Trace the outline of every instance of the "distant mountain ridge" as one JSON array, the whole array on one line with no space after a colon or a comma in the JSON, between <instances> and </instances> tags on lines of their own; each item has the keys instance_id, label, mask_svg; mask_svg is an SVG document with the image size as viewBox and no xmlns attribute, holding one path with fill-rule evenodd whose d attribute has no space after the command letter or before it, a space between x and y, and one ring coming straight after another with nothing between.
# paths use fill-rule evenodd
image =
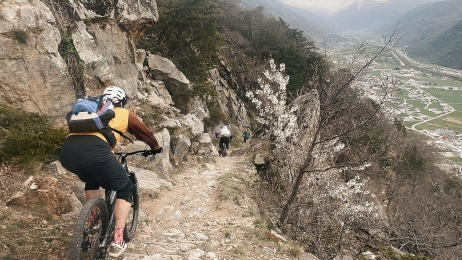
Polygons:
<instances>
[{"instance_id":1,"label":"distant mountain ridge","mask_svg":"<svg viewBox=\"0 0 462 260\"><path fill-rule=\"evenodd\" d=\"M462 69L462 62L460 61L462 56L462 28L461 24L462 18L462 0L452 0L450 1L445 1L423 4L408 12L404 15L388 24L381 27L374 31L375 35L389 35L398 23L399 24L400 32L404 35L400 42L400 44L406 47L406 51L412 55L418 56L444 66Z\"/></svg>"},{"instance_id":2,"label":"distant mountain ridge","mask_svg":"<svg viewBox=\"0 0 462 260\"><path fill-rule=\"evenodd\" d=\"M390 0L385 2L381 2L373 0L354 1L352 4L332 14L329 20L339 29L342 31L352 31L369 33L386 24L397 19L403 15L408 11L422 4L437 1L435 0Z\"/></svg>"},{"instance_id":3,"label":"distant mountain ridge","mask_svg":"<svg viewBox=\"0 0 462 260\"><path fill-rule=\"evenodd\" d=\"M406 50L409 54L429 60L439 65L462 69L462 64L460 60L462 56L462 30L460 22L462 18L462 0L389 0L385 2L374 0L357 0L350 5L330 15L320 13L315 11L311 12L307 10L288 5L279 0L241 0L241 6L246 9L252 9L262 6L265 13L276 18L281 18L293 28L303 31L306 37L314 42L316 46L321 47L332 36L341 32L349 32L371 34L381 36L389 36L397 27L403 36L399 45L406 46ZM336 41L341 38L336 37Z\"/></svg>"},{"instance_id":4,"label":"distant mountain ridge","mask_svg":"<svg viewBox=\"0 0 462 260\"><path fill-rule=\"evenodd\" d=\"M253 9L261 6L264 8L264 12L276 18L281 18L293 28L297 29L304 32L306 37L314 42L318 46L323 42L325 37L335 33L335 29L331 26L327 20L306 10L288 5L278 0L241 0L241 7L248 9Z\"/></svg>"}]
</instances>

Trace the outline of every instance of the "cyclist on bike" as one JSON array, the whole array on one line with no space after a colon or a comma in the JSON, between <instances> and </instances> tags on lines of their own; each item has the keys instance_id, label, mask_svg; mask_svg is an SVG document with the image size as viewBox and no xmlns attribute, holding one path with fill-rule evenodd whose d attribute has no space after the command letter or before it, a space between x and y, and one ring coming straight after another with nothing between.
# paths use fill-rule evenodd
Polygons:
<instances>
[{"instance_id":1,"label":"cyclist on bike","mask_svg":"<svg viewBox=\"0 0 462 260\"><path fill-rule=\"evenodd\" d=\"M66 169L78 176L81 181L85 182L85 198L88 200L94 197L99 197L99 187L109 188L117 192L114 208L115 222L115 228L113 240L109 249L109 255L112 257L118 257L126 251L127 246L123 238L123 233L131 205L130 199L133 186L124 169L113 154L112 149L104 136L98 132L71 132L66 139L62 147L60 155L60 162ZM127 96L121 88L114 86L110 86L105 89L103 93L109 99L113 101L115 116L109 123L110 127L123 133L129 133L134 135L138 139L148 144L154 153L162 150L155 136L135 115L124 108L128 100ZM121 138L120 134L114 131L117 141Z\"/></svg>"},{"instance_id":2,"label":"cyclist on bike","mask_svg":"<svg viewBox=\"0 0 462 260\"><path fill-rule=\"evenodd\" d=\"M232 135L230 131L226 125L224 125L219 131L215 133L216 137L220 140L219 143L219 152L223 157L227 155L226 149L229 149L229 144L232 139Z\"/></svg>"},{"instance_id":3,"label":"cyclist on bike","mask_svg":"<svg viewBox=\"0 0 462 260\"><path fill-rule=\"evenodd\" d=\"M243 142L246 143L249 138L251 134L250 135L250 130L248 127L243 133Z\"/></svg>"}]
</instances>

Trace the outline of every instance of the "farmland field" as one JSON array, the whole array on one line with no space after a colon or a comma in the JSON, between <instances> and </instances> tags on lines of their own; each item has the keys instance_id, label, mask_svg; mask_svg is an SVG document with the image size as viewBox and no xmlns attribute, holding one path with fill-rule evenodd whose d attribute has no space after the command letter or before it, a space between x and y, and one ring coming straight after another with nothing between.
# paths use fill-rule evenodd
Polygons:
<instances>
[{"instance_id":1,"label":"farmland field","mask_svg":"<svg viewBox=\"0 0 462 260\"><path fill-rule=\"evenodd\" d=\"M432 118L442 114L444 111L448 112L438 101L432 100L426 95L419 90L421 90L454 108L455 112L443 117L432 120L423 124L418 125L416 129L421 130L425 129L432 130L436 130L442 128L448 128L462 133L462 81L460 81L443 76L436 75L426 72L421 72L406 66L402 66L401 62L390 53L384 53L382 56L377 58L373 66L368 71L368 75L387 77L391 76L397 79L397 85L400 89L393 91L395 98L391 103L401 107L398 115L394 115L402 118L406 118L412 121L405 121L404 124L409 127L416 123L420 122L426 118L425 116ZM330 60L338 62L335 66L342 68L349 65L344 64L351 55L355 53L354 45L341 46L336 53L331 55ZM408 97L411 90L415 99ZM373 50L372 46L368 46L367 51ZM456 89L449 89L451 87Z\"/></svg>"}]
</instances>

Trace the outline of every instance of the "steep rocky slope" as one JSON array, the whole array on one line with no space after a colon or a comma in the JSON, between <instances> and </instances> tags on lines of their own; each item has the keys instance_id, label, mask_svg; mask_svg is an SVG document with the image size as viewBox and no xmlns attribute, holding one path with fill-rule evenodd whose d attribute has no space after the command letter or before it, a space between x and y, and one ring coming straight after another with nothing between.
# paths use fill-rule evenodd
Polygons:
<instances>
[{"instance_id":1,"label":"steep rocky slope","mask_svg":"<svg viewBox=\"0 0 462 260\"><path fill-rule=\"evenodd\" d=\"M141 211L136 239L129 244L129 250L123 258L128 260L141 259L289 259L303 254L300 247L267 229L263 219L259 215L259 210L253 198L255 191L252 187L256 178L255 168L244 156L226 157L191 158L176 171L163 175L157 175L152 171L134 168L139 174L141 202ZM3 189L0 194L1 208L0 218L2 219L0 241L2 245L0 252L1 259L67 259L70 237L81 205L76 199L57 215L55 213L64 200L54 199L59 194L68 197L83 199L82 185L73 175L53 165L43 172L35 174L34 181L28 182L30 172L13 168L3 165L0 172L0 183ZM16 192L37 182L41 189L48 192L39 194L33 191L26 192L29 199L34 198L36 202L26 207L20 203L11 203L13 197L17 197ZM132 165L144 168L150 158L137 160ZM59 189L40 185L45 181L53 180ZM317 259L307 253L303 259Z\"/></svg>"}]
</instances>

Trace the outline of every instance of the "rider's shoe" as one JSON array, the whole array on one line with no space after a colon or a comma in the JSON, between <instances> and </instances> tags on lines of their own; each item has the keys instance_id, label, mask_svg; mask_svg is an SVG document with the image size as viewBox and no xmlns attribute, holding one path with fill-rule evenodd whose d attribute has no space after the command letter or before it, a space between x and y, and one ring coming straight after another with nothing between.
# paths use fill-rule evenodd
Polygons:
<instances>
[{"instance_id":1,"label":"rider's shoe","mask_svg":"<svg viewBox=\"0 0 462 260\"><path fill-rule=\"evenodd\" d=\"M110 257L114 257L116 258L122 255L127 249L127 245L124 240L124 242L121 244L119 244L112 242L109 249L109 255Z\"/></svg>"}]
</instances>

